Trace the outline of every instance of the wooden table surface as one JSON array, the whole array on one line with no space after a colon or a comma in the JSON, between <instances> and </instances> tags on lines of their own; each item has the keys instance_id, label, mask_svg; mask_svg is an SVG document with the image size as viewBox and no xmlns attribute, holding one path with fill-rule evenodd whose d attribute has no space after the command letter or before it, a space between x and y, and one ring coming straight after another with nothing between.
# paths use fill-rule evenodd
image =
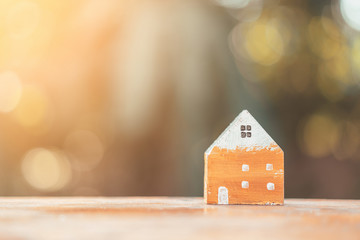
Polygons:
<instances>
[{"instance_id":1,"label":"wooden table surface","mask_svg":"<svg viewBox=\"0 0 360 240\"><path fill-rule=\"evenodd\" d=\"M143 197L99 198L37 198L0 198L0 239L147 239L247 239L360 239L360 200L319 200L287 199L284 206L214 205L205 205L202 198Z\"/></svg>"}]
</instances>

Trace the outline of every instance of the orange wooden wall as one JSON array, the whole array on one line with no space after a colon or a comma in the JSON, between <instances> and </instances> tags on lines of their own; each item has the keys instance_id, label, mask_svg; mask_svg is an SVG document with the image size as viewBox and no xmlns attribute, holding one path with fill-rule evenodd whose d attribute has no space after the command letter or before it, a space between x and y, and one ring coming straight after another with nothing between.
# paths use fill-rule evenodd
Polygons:
<instances>
[{"instance_id":1,"label":"orange wooden wall","mask_svg":"<svg viewBox=\"0 0 360 240\"><path fill-rule=\"evenodd\" d=\"M206 203L213 204L218 204L218 188L221 186L227 187L228 191L229 204L283 204L284 198L284 155L282 150L277 146L273 146L273 150L267 149L248 151L244 149L233 150L214 148L209 156L205 157L205 179L204 195ZM274 183L276 189L272 190L267 190L267 183ZM242 188L241 181L249 181L249 188ZM249 164L249 171L242 171L242 164ZM273 170L266 170L266 164L273 164Z\"/></svg>"}]
</instances>

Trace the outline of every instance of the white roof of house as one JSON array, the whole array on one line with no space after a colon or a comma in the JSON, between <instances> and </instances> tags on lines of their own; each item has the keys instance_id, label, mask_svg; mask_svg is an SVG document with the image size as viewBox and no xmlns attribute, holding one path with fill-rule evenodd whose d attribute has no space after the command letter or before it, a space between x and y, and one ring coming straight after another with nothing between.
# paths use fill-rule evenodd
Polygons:
<instances>
[{"instance_id":1,"label":"white roof of house","mask_svg":"<svg viewBox=\"0 0 360 240\"><path fill-rule=\"evenodd\" d=\"M278 147L279 147L276 143L261 126L247 110L243 110L235 119L225 130L214 142L206 151L205 154L210 154L212 150L215 146L221 149L227 149L231 150L240 149L245 149L248 151L254 150L258 150L266 148L273 150ZM251 125L251 131L246 130L242 132L251 132L251 137L241 137L241 125L245 125L245 129L247 125Z\"/></svg>"}]
</instances>

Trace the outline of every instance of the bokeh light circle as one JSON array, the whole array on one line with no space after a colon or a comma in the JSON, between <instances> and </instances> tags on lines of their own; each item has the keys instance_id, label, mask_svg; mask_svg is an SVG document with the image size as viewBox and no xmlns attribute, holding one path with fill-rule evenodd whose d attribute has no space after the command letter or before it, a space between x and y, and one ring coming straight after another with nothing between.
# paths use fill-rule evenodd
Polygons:
<instances>
[{"instance_id":1,"label":"bokeh light circle","mask_svg":"<svg viewBox=\"0 0 360 240\"><path fill-rule=\"evenodd\" d=\"M22 162L22 172L24 177L29 184L33 187L41 191L51 192L59 190L66 186L69 182L72 176L71 171L71 166L65 154L58 151L50 150L41 148L37 148L29 151L25 156Z\"/></svg>"},{"instance_id":2,"label":"bokeh light circle","mask_svg":"<svg viewBox=\"0 0 360 240\"><path fill-rule=\"evenodd\" d=\"M246 7L249 4L250 0L214 0L218 5L229 8L233 8L237 9Z\"/></svg>"},{"instance_id":3,"label":"bokeh light circle","mask_svg":"<svg viewBox=\"0 0 360 240\"><path fill-rule=\"evenodd\" d=\"M270 23L264 23L260 22L253 25L248 32L246 36L245 45L247 51L250 57L253 61L266 66L272 65L279 61L283 54L284 50L284 45L282 37L278 29Z\"/></svg>"},{"instance_id":4,"label":"bokeh light circle","mask_svg":"<svg viewBox=\"0 0 360 240\"><path fill-rule=\"evenodd\" d=\"M343 18L344 18L348 25L355 29L360 31L360 1L358 0L341 0L340 3L340 7Z\"/></svg>"}]
</instances>

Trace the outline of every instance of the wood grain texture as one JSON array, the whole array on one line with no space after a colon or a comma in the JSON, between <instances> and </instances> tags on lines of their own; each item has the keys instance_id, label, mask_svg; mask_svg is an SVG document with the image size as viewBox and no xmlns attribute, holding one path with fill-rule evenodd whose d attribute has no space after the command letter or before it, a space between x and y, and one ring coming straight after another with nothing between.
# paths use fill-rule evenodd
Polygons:
<instances>
[{"instance_id":1,"label":"wood grain texture","mask_svg":"<svg viewBox=\"0 0 360 240\"><path fill-rule=\"evenodd\" d=\"M205 186L206 202L210 204L214 204L218 203L218 191L219 187L224 186L228 189L228 204L283 204L284 198L284 176L283 153L281 149L271 150L266 149L249 151L243 150L230 150L215 148L211 154L205 158L206 163ZM274 184L274 190L268 190L267 186L268 182ZM245 164L250 168L246 171L242 171L243 164ZM272 164L272 170L266 170L266 164ZM242 187L243 180L248 183L247 189Z\"/></svg>"},{"instance_id":2,"label":"wood grain texture","mask_svg":"<svg viewBox=\"0 0 360 240\"><path fill-rule=\"evenodd\" d=\"M344 239L351 240L360 238L360 200L318 200L286 199L283 206L235 205L208 205L204 203L202 198L176 198L160 197L144 198L126 197L124 198L0 198L0 239L32 239L36 240L49 239L155 239L201 239L232 239L274 239L278 240L287 239L310 239L323 240Z\"/></svg>"}]
</instances>

